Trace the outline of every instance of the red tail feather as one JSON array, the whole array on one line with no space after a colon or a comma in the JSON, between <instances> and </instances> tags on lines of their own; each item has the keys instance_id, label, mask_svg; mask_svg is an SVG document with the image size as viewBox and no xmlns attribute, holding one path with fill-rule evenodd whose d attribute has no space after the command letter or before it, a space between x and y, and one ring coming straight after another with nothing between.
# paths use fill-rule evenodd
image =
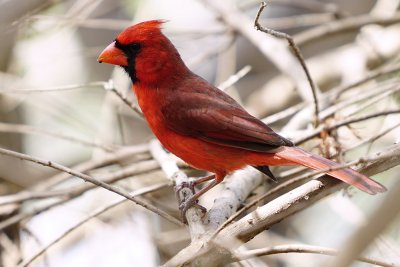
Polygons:
<instances>
[{"instance_id":1,"label":"red tail feather","mask_svg":"<svg viewBox=\"0 0 400 267\"><path fill-rule=\"evenodd\" d=\"M339 169L326 172L329 175L333 177L341 180L346 183L354 186L370 194L374 194L386 191L385 187L379 183L362 174L357 172L350 168L340 168L341 165L335 162L322 157L303 150L303 149L296 147L284 147L276 153L276 156L293 162L307 167L315 170L319 170L339 168Z\"/></svg>"}]
</instances>

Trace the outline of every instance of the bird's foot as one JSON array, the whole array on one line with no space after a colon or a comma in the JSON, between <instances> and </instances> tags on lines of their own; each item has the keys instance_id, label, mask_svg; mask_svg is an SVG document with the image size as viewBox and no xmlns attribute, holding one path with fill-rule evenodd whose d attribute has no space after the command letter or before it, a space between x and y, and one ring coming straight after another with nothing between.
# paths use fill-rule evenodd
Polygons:
<instances>
[{"instance_id":1,"label":"bird's foot","mask_svg":"<svg viewBox=\"0 0 400 267\"><path fill-rule=\"evenodd\" d=\"M174 189L178 199L180 199L179 194L184 188L189 188L191 190L192 194L195 194L195 188L194 190L195 183L191 181L189 182L184 182L179 185L175 186Z\"/></svg>"},{"instance_id":2,"label":"bird's foot","mask_svg":"<svg viewBox=\"0 0 400 267\"><path fill-rule=\"evenodd\" d=\"M186 202L184 201L189 198L191 197L186 195L189 193L187 192L181 191L185 189L190 189L192 195L195 195L195 183L192 181L188 181L190 182L182 182L181 184L174 187L176 197L181 205ZM195 201L195 204L199 203L198 202L197 198Z\"/></svg>"},{"instance_id":3,"label":"bird's foot","mask_svg":"<svg viewBox=\"0 0 400 267\"><path fill-rule=\"evenodd\" d=\"M194 207L200 210L202 214L201 216L202 218L205 214L207 210L206 208L198 204L198 199L197 199L193 196L188 199L180 203L179 208L181 212L181 216L184 223L187 224L186 213L189 208Z\"/></svg>"},{"instance_id":4,"label":"bird's foot","mask_svg":"<svg viewBox=\"0 0 400 267\"><path fill-rule=\"evenodd\" d=\"M198 197L195 192L195 182L191 181L189 182L184 182L174 188L175 190L176 196L179 202L180 203L179 208L181 212L181 216L184 223L187 223L186 216L186 211L193 206L197 208L204 214L206 213L206 208L198 204ZM186 191L186 193L184 189L189 189L191 193L190 195L190 193Z\"/></svg>"}]
</instances>

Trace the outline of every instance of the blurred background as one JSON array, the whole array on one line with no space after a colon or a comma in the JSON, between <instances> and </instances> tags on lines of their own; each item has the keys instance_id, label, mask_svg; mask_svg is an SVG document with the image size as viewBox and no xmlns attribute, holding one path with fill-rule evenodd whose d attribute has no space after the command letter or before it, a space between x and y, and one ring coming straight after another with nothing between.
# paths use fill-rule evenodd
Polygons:
<instances>
[{"instance_id":1,"label":"blurred background","mask_svg":"<svg viewBox=\"0 0 400 267\"><path fill-rule=\"evenodd\" d=\"M0 0L0 147L56 162L96 177L107 179L130 191L166 182L165 176L150 154L147 145L153 137L144 120L134 112L113 92L107 89L107 82L112 81L116 90L135 103L129 80L121 69L97 62L98 55L124 28L137 22L153 19L167 19L163 30L176 46L189 68L215 85L222 85L232 76L241 78L225 90L238 100L255 116L267 119L275 130L296 141L313 129L312 107L302 111L301 106L312 102L309 86L296 60L284 40L265 39L266 51L259 39L253 38L253 24L260 1L163 0L68 0ZM299 45L320 95L360 80L377 70L398 66L400 47L400 17L398 0L300 0L271 0L259 22L264 26L290 34ZM80 180L46 167L0 154L0 266L14 266L31 256L98 209L120 200L115 194L101 189L90 189ZM159 266L191 242L187 229L172 224L136 205L126 202L90 220L59 241L29 266ZM380 203L382 196L370 196L353 189L336 193L260 234L246 246L254 248L290 243L300 243L336 247L348 237ZM394 114L341 128L323 140L316 138L303 144L307 149L347 161L381 151L400 140L399 116ZM399 109L399 74L393 71L347 91L336 100L339 108L322 118L327 124L356 115ZM385 259L400 262L399 217L369 248L369 254ZM249 266L321 266L328 257L310 254L287 254L259 258ZM171 185L145 195L153 204L179 218L178 206ZM373 177L389 187L398 179L398 167ZM278 120L266 117L293 106L301 107ZM321 110L326 110L333 102L321 101ZM274 173L284 176L285 169L275 169ZM387 130L380 138L372 138ZM357 262L354 266L368 266ZM259 190L266 191L264 183ZM351 147L363 141L362 145Z\"/></svg>"}]
</instances>

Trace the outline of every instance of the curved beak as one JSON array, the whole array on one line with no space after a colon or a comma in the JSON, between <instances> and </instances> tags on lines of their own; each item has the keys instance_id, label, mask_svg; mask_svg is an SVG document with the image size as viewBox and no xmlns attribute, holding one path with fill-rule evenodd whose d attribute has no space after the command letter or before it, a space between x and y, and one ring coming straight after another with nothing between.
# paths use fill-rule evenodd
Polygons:
<instances>
[{"instance_id":1,"label":"curved beak","mask_svg":"<svg viewBox=\"0 0 400 267\"><path fill-rule=\"evenodd\" d=\"M123 51L115 47L115 41L114 41L104 49L98 58L98 62L100 63L104 62L105 63L122 66L128 66L128 61L126 56Z\"/></svg>"}]
</instances>

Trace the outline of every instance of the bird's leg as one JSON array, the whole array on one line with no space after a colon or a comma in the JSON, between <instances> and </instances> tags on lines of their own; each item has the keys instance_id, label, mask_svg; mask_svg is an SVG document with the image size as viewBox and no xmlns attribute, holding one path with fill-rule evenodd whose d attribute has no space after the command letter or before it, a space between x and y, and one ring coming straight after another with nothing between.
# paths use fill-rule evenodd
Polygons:
<instances>
[{"instance_id":1,"label":"bird's leg","mask_svg":"<svg viewBox=\"0 0 400 267\"><path fill-rule=\"evenodd\" d=\"M216 178L215 174L213 174L211 175L199 178L195 180L194 180L193 184L195 185L193 186L201 184L210 180L212 180Z\"/></svg>"},{"instance_id":2,"label":"bird's leg","mask_svg":"<svg viewBox=\"0 0 400 267\"><path fill-rule=\"evenodd\" d=\"M182 183L178 186L175 187L175 191L177 199L181 202L179 208L181 211L181 215L184 222L186 223L186 217L185 215L187 210L194 205L200 209L204 214L207 210L201 205L197 204L199 197L221 182L224 179L216 179L216 175L214 174L208 176L202 177L189 182ZM192 195L186 199L185 194L183 194L183 200L181 201L180 192L185 188L189 188L193 195ZM214 180L208 184L203 188L196 193L194 187L205 182L210 180Z\"/></svg>"},{"instance_id":3,"label":"bird's leg","mask_svg":"<svg viewBox=\"0 0 400 267\"><path fill-rule=\"evenodd\" d=\"M182 183L178 186L175 187L175 190L176 194L180 194L178 193L184 188L188 188L193 192L191 193L195 194L194 186L195 188L195 186L210 180L215 179L215 174L213 174L211 175L199 178L193 181L191 181L187 183Z\"/></svg>"},{"instance_id":4,"label":"bird's leg","mask_svg":"<svg viewBox=\"0 0 400 267\"><path fill-rule=\"evenodd\" d=\"M185 216L186 212L190 207L194 205L198 205L202 210L202 211L206 212L206 209L203 207L197 204L197 200L200 199L198 198L208 191L218 184L223 180L221 179L214 179L213 181L209 183L203 188L186 200L180 204L179 208L181 211L182 217L185 221Z\"/></svg>"}]
</instances>

